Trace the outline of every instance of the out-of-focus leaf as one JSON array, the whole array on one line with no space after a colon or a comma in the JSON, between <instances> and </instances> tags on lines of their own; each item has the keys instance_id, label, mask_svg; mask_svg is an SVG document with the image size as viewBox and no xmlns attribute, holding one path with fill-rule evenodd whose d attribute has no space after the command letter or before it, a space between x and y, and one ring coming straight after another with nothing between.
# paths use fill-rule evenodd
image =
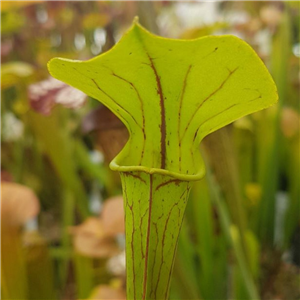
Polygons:
<instances>
[{"instance_id":1,"label":"out-of-focus leaf","mask_svg":"<svg viewBox=\"0 0 300 300\"><path fill-rule=\"evenodd\" d=\"M76 290L77 298L84 299L86 299L90 294L94 286L94 271L93 264L94 262L93 257L84 256L78 252L76 252L73 261L75 265Z\"/></svg>"},{"instance_id":2,"label":"out-of-focus leaf","mask_svg":"<svg viewBox=\"0 0 300 300\"><path fill-rule=\"evenodd\" d=\"M111 21L111 17L107 14L91 13L86 15L85 15L83 19L83 27L86 29L93 29L97 27L104 27Z\"/></svg>"},{"instance_id":3,"label":"out-of-focus leaf","mask_svg":"<svg viewBox=\"0 0 300 300\"><path fill-rule=\"evenodd\" d=\"M256 237L252 231L248 230L245 233L245 239L248 251L249 263L250 269L252 274L255 279L257 279L259 275L259 266L260 250L260 246L258 241Z\"/></svg>"},{"instance_id":4,"label":"out-of-focus leaf","mask_svg":"<svg viewBox=\"0 0 300 300\"><path fill-rule=\"evenodd\" d=\"M240 186L244 189L246 184L253 181L254 169L253 161L254 157L254 153L255 137L253 127L253 123L250 118L245 117L235 122L232 131L232 143L234 147L235 152L234 153L238 167L237 168L239 172L239 178ZM242 195L244 194L242 190Z\"/></svg>"},{"instance_id":5,"label":"out-of-focus leaf","mask_svg":"<svg viewBox=\"0 0 300 300\"><path fill-rule=\"evenodd\" d=\"M74 10L70 7L66 6L58 11L57 18L59 22L62 26L62 27L66 27L71 25L74 20L75 17L76 19L76 14Z\"/></svg>"},{"instance_id":6,"label":"out-of-focus leaf","mask_svg":"<svg viewBox=\"0 0 300 300\"><path fill-rule=\"evenodd\" d=\"M210 169L207 175L208 181L212 194L212 199L214 202L219 215L220 224L233 250L241 276L239 281L243 282L242 291L244 287L247 291L247 295L249 299L259 299L258 292L256 287L255 282L249 269L249 262L247 262L246 254L243 249L240 231L232 222L227 208L224 199L221 194L216 182L215 182Z\"/></svg>"},{"instance_id":7,"label":"out-of-focus leaf","mask_svg":"<svg viewBox=\"0 0 300 300\"><path fill-rule=\"evenodd\" d=\"M178 252L175 259L174 264L174 270L172 275L173 287L181 296L181 299L204 299L202 291L201 286L198 285L197 278L197 269L195 265L195 258L196 250L190 242L190 236L189 229L185 220L182 225L181 232L178 239ZM201 289L201 294L199 293Z\"/></svg>"},{"instance_id":8,"label":"out-of-focus leaf","mask_svg":"<svg viewBox=\"0 0 300 300\"><path fill-rule=\"evenodd\" d=\"M200 259L200 270L197 283L198 283L203 297L205 299L213 299L218 298L218 294L220 290L213 289L212 280L217 284L223 280L222 272L220 272L220 268L218 268L219 272L212 268L210 265L219 263L219 257L213 253L216 253L216 240L217 238L214 233L215 229L214 223L213 212L208 186L206 178L201 179L203 180L196 182L191 193L186 213L188 222L191 224L191 233L194 235L196 251ZM190 268L194 265L192 261ZM179 243L179 251L180 249L180 241Z\"/></svg>"},{"instance_id":9,"label":"out-of-focus leaf","mask_svg":"<svg viewBox=\"0 0 300 300\"><path fill-rule=\"evenodd\" d=\"M34 70L33 66L27 63L23 62L9 62L11 63L6 63L1 66L1 88L3 89L16 85L22 78L26 78L32 75L34 71Z\"/></svg>"},{"instance_id":10,"label":"out-of-focus leaf","mask_svg":"<svg viewBox=\"0 0 300 300\"><path fill-rule=\"evenodd\" d=\"M21 14L13 11L8 11L4 13L1 13L1 34L3 35L8 34L12 34L19 31L19 29L23 27L26 21L25 17ZM16 2L14 1L4 1L7 2ZM1 2L1 7L2 5L2 0Z\"/></svg>"},{"instance_id":11,"label":"out-of-focus leaf","mask_svg":"<svg viewBox=\"0 0 300 300\"><path fill-rule=\"evenodd\" d=\"M249 205L252 206L256 206L258 205L261 198L262 191L260 185L256 183L253 183L249 182L251 183L247 183L245 187L245 193L249 201Z\"/></svg>"},{"instance_id":12,"label":"out-of-focus leaf","mask_svg":"<svg viewBox=\"0 0 300 300\"><path fill-rule=\"evenodd\" d=\"M299 229L299 225L300 197L300 188L299 184L300 180L300 143L299 120L299 114L289 108L287 112L283 108L283 113L281 121L281 127L284 134L287 139L286 142L286 156L285 165L289 184L288 185L289 198L288 203L288 208L285 215L285 246L288 246L291 242L293 235L297 236L297 233ZM294 244L296 243L297 237L294 240ZM297 246L293 245L292 248L297 248Z\"/></svg>"},{"instance_id":13,"label":"out-of-focus leaf","mask_svg":"<svg viewBox=\"0 0 300 300\"><path fill-rule=\"evenodd\" d=\"M291 108L285 107L282 109L281 116L281 129L283 133L286 138L290 138L294 137L298 132L299 134L300 122L300 117L298 112Z\"/></svg>"},{"instance_id":14,"label":"out-of-focus leaf","mask_svg":"<svg viewBox=\"0 0 300 300\"><path fill-rule=\"evenodd\" d=\"M50 258L46 242L37 231L26 231L23 235L22 239L25 250L25 255L26 265L28 280L28 291L30 300L50 299L52 300L56 299L55 295L55 291L53 277L53 267L52 262Z\"/></svg>"},{"instance_id":15,"label":"out-of-focus leaf","mask_svg":"<svg viewBox=\"0 0 300 300\"><path fill-rule=\"evenodd\" d=\"M289 96L288 93L289 83L287 74L289 70L289 62L292 52L290 51L292 43L292 25L288 9L286 6L282 14L282 19L278 27L278 30L273 37L271 61L272 63L272 74L278 88L279 102L277 107L273 107L274 110L270 109L269 114L265 114L258 125L257 136L259 140L256 151L259 160L256 166L258 173L258 181L262 188L262 195L259 207L255 214L256 220L256 232L262 243L272 245L274 244L275 229L275 220L277 208L275 203L276 195L279 187L280 177L280 171L282 138L280 130L280 110L286 102Z\"/></svg>"},{"instance_id":16,"label":"out-of-focus leaf","mask_svg":"<svg viewBox=\"0 0 300 300\"><path fill-rule=\"evenodd\" d=\"M247 266L252 277L255 281L258 277L259 265L260 261L259 260L259 244L254 234L249 230L244 231L244 237L245 243L247 247L247 253L248 259ZM238 299L247 299L247 292L244 285L242 283L242 273L241 275L242 270L238 269L239 268L234 267L236 277L235 275L234 280L235 282L233 294ZM230 228L231 233L233 242L237 248L241 245L240 236L236 227L233 224Z\"/></svg>"},{"instance_id":17,"label":"out-of-focus leaf","mask_svg":"<svg viewBox=\"0 0 300 300\"><path fill-rule=\"evenodd\" d=\"M253 132L253 125L249 118L245 117L243 118L242 118L238 120L233 123L234 127L238 128L239 129L248 130L252 132Z\"/></svg>"},{"instance_id":18,"label":"out-of-focus leaf","mask_svg":"<svg viewBox=\"0 0 300 300\"><path fill-rule=\"evenodd\" d=\"M33 1L1 1L1 12L3 12L15 9L22 8L26 6L31 5L37 3L43 2L44 1L35 0Z\"/></svg>"},{"instance_id":19,"label":"out-of-focus leaf","mask_svg":"<svg viewBox=\"0 0 300 300\"><path fill-rule=\"evenodd\" d=\"M104 229L107 235L116 236L114 235L126 233L125 232L124 215L124 210L123 197L121 196L117 196L106 199L104 203L102 213L101 212L101 217L103 224Z\"/></svg>"},{"instance_id":20,"label":"out-of-focus leaf","mask_svg":"<svg viewBox=\"0 0 300 300\"><path fill-rule=\"evenodd\" d=\"M226 29L230 26L227 23L223 22L218 22L211 25L204 26L195 28L189 29L183 32L180 36L180 38L185 39L193 39L205 36L212 34L216 31L224 29Z\"/></svg>"},{"instance_id":21,"label":"out-of-focus leaf","mask_svg":"<svg viewBox=\"0 0 300 300\"><path fill-rule=\"evenodd\" d=\"M78 162L78 166L84 170L90 177L98 180L99 184L104 184L105 187L108 188L110 184L109 180L108 171L107 167L102 164L99 164L99 160L98 162L93 161L91 157L91 155L86 147L82 142L78 141L75 146L75 154L76 159ZM97 153L97 149L96 152L94 153Z\"/></svg>"},{"instance_id":22,"label":"out-of-focus leaf","mask_svg":"<svg viewBox=\"0 0 300 300\"><path fill-rule=\"evenodd\" d=\"M241 189L239 166L233 145L231 132L229 127L225 127L206 137L204 144L206 152L215 175L224 195L233 223L237 226L241 239L242 249L247 259L247 249L243 233L248 229L248 222L243 199L243 195Z\"/></svg>"},{"instance_id":23,"label":"out-of-focus leaf","mask_svg":"<svg viewBox=\"0 0 300 300\"><path fill-rule=\"evenodd\" d=\"M31 110L28 113L28 120L32 130L42 147L43 152L48 156L62 184L65 191L70 190L74 198L75 196L78 212L85 217L89 215L89 211L87 205L87 197L81 180L77 172L77 164L74 160L75 155L72 146L73 139L68 131L62 125L64 120L62 112L59 107L55 107L50 116L46 117Z\"/></svg>"}]
</instances>

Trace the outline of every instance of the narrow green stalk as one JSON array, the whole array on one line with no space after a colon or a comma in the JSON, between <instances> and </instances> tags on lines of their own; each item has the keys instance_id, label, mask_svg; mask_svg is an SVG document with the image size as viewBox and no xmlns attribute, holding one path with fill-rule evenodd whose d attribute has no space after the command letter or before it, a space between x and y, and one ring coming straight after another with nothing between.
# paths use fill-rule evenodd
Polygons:
<instances>
[{"instance_id":1,"label":"narrow green stalk","mask_svg":"<svg viewBox=\"0 0 300 300\"><path fill-rule=\"evenodd\" d=\"M288 210L287 209L285 220L285 239L284 244L285 248L289 246L292 237L299 222L299 214L294 213L300 211L300 188L299 184L300 180L300 155L299 157L300 149L300 138L299 133L289 146L290 150L290 156L288 174L290 181L289 194L290 192L290 198Z\"/></svg>"},{"instance_id":2,"label":"narrow green stalk","mask_svg":"<svg viewBox=\"0 0 300 300\"><path fill-rule=\"evenodd\" d=\"M214 133L207 137L204 143L207 147L207 152L210 157L211 163L214 169L214 172L222 189L230 214L232 220L237 227L240 233L242 247L246 257L247 257L247 249L243 234L247 229L248 226L244 203L241 191L240 179L236 156L234 152L232 140L229 132L229 128L222 128L222 129Z\"/></svg>"},{"instance_id":3,"label":"narrow green stalk","mask_svg":"<svg viewBox=\"0 0 300 300\"><path fill-rule=\"evenodd\" d=\"M195 240L197 252L200 258L200 272L198 280L204 299L215 299L216 290L219 290L218 285L218 281L215 275L215 268L213 268L215 260L215 244L216 240L214 232L213 220L212 219L213 215L208 187L206 177L202 180L195 183L191 193L191 202L190 213L187 215L193 219L189 219L195 232L196 242Z\"/></svg>"},{"instance_id":4,"label":"narrow green stalk","mask_svg":"<svg viewBox=\"0 0 300 300\"><path fill-rule=\"evenodd\" d=\"M225 233L230 245L232 248L238 264L245 287L246 287L249 299L256 300L260 299L259 295L256 288L245 254L242 247L239 231L232 227L232 222L231 220L223 198L222 198L220 193L216 186L216 183L213 182L212 175L208 173L208 177L211 188L213 192L213 199L219 213L222 227Z\"/></svg>"},{"instance_id":5,"label":"narrow green stalk","mask_svg":"<svg viewBox=\"0 0 300 300\"><path fill-rule=\"evenodd\" d=\"M74 256L74 260L75 270L76 281L77 291L76 290L77 299L87 299L91 293L92 290L94 286L94 278L93 261L91 258L82 256L82 255L76 253Z\"/></svg>"},{"instance_id":6,"label":"narrow green stalk","mask_svg":"<svg viewBox=\"0 0 300 300\"><path fill-rule=\"evenodd\" d=\"M79 141L76 141L74 149L75 151L76 158L78 162L78 165L84 169L91 177L97 179L97 180L99 184L103 184L105 187L110 186L110 183L108 179L108 173L104 166L100 166L93 163L90 158L87 150L83 143Z\"/></svg>"},{"instance_id":7,"label":"narrow green stalk","mask_svg":"<svg viewBox=\"0 0 300 300\"><path fill-rule=\"evenodd\" d=\"M1 286L2 290L1 293L2 299L20 299L24 300L28 299L28 289L26 271L25 261L20 232L18 229L6 228L2 224L1 233Z\"/></svg>"},{"instance_id":8,"label":"narrow green stalk","mask_svg":"<svg viewBox=\"0 0 300 300\"><path fill-rule=\"evenodd\" d=\"M260 148L257 150L260 155L260 160L258 164L259 168L259 182L263 188L261 201L257 212L256 229L258 235L262 243L270 245L274 244L274 235L276 208L275 201L279 183L280 162L280 152L282 136L280 130L280 126L281 108L287 100L287 95L288 79L287 75L289 66L289 58L291 54L290 49L292 49L291 26L287 5L285 2L285 8L279 29L273 39L273 43L271 61L271 72L278 87L279 101L277 109L268 113L261 121L258 127L259 129L258 136L259 140L258 144ZM285 44L285 47L280 46Z\"/></svg>"},{"instance_id":9,"label":"narrow green stalk","mask_svg":"<svg viewBox=\"0 0 300 300\"><path fill-rule=\"evenodd\" d=\"M74 157L73 149L69 146L72 145L70 133L65 128L61 131L61 125L63 117L59 108L55 108L52 113L51 116L45 117L32 111L28 111L28 121L31 126L34 133L40 142L44 153L48 156L64 188L72 191L73 195L76 200L76 209L83 219L89 216L88 203L85 191L81 181L77 173L77 166Z\"/></svg>"},{"instance_id":10,"label":"narrow green stalk","mask_svg":"<svg viewBox=\"0 0 300 300\"><path fill-rule=\"evenodd\" d=\"M62 226L63 230L61 239L62 243L62 250L65 252L69 252L69 251L71 247L71 238L69 233L68 230L69 227L74 225L74 207L75 203L74 198L71 191L67 190L64 193L64 198L62 210ZM66 256L62 257L61 256L60 271L60 275L61 279L60 282L66 283L67 279L68 272L68 268L71 258L72 257Z\"/></svg>"},{"instance_id":11,"label":"narrow green stalk","mask_svg":"<svg viewBox=\"0 0 300 300\"><path fill-rule=\"evenodd\" d=\"M25 252L26 266L28 286L28 298L31 300L49 299L53 300L57 299L57 295L55 294L54 281L53 263L51 260L46 242L40 235L37 231L30 231L24 233L23 238L25 241Z\"/></svg>"}]
</instances>

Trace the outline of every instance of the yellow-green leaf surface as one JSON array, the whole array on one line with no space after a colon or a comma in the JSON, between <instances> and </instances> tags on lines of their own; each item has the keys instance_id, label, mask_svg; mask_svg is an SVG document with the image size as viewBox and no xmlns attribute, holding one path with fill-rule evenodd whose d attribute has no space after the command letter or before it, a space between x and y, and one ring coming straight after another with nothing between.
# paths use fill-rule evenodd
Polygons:
<instances>
[{"instance_id":1,"label":"yellow-green leaf surface","mask_svg":"<svg viewBox=\"0 0 300 300\"><path fill-rule=\"evenodd\" d=\"M254 51L246 43L234 36L209 36L194 40L178 40L162 38L149 33L136 22L132 26L119 43L108 52L88 61L73 61L57 58L50 61L49 66L50 73L55 77L81 90L100 101L109 108L124 122L130 133L130 139L126 146L111 164L112 168L120 171L143 170L151 173L166 170L181 179L198 179L203 176L204 168L198 149L199 143L203 137L221 127L243 116L267 107L277 101L277 93L274 83L265 67Z\"/></svg>"},{"instance_id":2,"label":"yellow-green leaf surface","mask_svg":"<svg viewBox=\"0 0 300 300\"><path fill-rule=\"evenodd\" d=\"M11 62L9 63L5 63L1 65L1 88L3 89L11 87L18 84L22 78L23 79L27 78L30 76L34 73L34 68L30 64L22 62Z\"/></svg>"},{"instance_id":3,"label":"yellow-green leaf surface","mask_svg":"<svg viewBox=\"0 0 300 300\"><path fill-rule=\"evenodd\" d=\"M86 61L74 61L56 58L49 62L49 72L55 77L81 90L90 96L97 99L114 112L125 124L130 134L129 142L111 163L111 168L121 172L122 183L125 202L127 269L127 299L168 299L168 292L178 237L190 188L189 181L203 178L205 170L198 147L201 140L208 134L228 124L241 117L269 106L276 102L277 94L275 85L264 65L252 49L243 41L233 36L211 36L193 40L177 40L158 37L148 32L135 21L132 26L116 46L109 51L93 59Z\"/></svg>"},{"instance_id":4,"label":"yellow-green leaf surface","mask_svg":"<svg viewBox=\"0 0 300 300\"><path fill-rule=\"evenodd\" d=\"M179 233L181 228L184 213L190 189L190 182L178 180L165 175L157 174L148 174L144 172L122 172L121 175L125 203L126 225L126 255L127 277L127 299L132 299L136 300L145 299L168 299L169 288Z\"/></svg>"}]
</instances>

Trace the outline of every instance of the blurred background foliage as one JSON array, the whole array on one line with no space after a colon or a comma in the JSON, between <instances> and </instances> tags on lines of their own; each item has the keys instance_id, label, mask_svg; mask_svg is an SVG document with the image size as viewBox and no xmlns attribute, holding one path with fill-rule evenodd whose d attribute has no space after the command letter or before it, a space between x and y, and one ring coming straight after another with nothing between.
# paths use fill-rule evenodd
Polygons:
<instances>
[{"instance_id":1,"label":"blurred background foliage","mask_svg":"<svg viewBox=\"0 0 300 300\"><path fill-rule=\"evenodd\" d=\"M244 118L208 136L200 147L206 162L208 172L203 180L196 183L190 198L179 242L171 290L171 299L299 299L300 233L299 213L300 209L299 90L299 1L258 1L178 2L158 1L154 2L42 1L1 1L1 127L2 158L1 173L2 199L1 208L2 240L1 279L2 299L125 299L125 265L123 211L120 181L118 175L109 170L108 164L126 142L128 134L121 122L95 100L49 77L46 66L49 59L59 56L75 59L88 59L106 51L114 45L130 25L134 16L139 15L141 24L154 33L167 37L191 39L206 35L233 34L245 40L253 47L269 69L278 87L279 103L273 107Z\"/></svg>"}]
</instances>

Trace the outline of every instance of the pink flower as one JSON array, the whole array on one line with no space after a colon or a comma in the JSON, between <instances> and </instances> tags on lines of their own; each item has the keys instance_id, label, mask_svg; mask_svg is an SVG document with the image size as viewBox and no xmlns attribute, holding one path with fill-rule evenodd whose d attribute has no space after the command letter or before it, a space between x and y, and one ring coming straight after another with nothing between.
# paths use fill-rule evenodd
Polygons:
<instances>
[{"instance_id":1,"label":"pink flower","mask_svg":"<svg viewBox=\"0 0 300 300\"><path fill-rule=\"evenodd\" d=\"M31 108L40 113L45 115L49 115L56 104L60 104L68 108L76 109L84 105L87 97L84 93L62 82L51 77L47 79L33 84L28 87L28 95L31 107Z\"/></svg>"}]
</instances>

